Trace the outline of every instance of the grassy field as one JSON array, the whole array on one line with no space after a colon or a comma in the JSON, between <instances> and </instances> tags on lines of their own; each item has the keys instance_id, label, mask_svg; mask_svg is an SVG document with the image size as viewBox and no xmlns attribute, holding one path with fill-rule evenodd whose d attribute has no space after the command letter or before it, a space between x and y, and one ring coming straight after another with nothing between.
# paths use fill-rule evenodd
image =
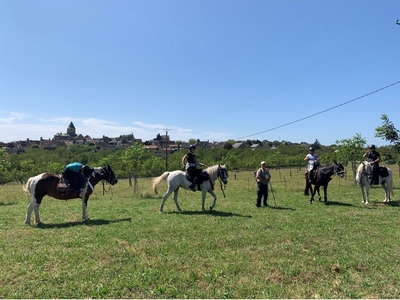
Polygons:
<instances>
[{"instance_id":1,"label":"grassy field","mask_svg":"<svg viewBox=\"0 0 400 300\"><path fill-rule=\"evenodd\" d=\"M383 190L379 187L373 187L369 205L362 204L360 192L350 177L344 179L334 176L328 188L329 207L319 202L309 205L309 197L303 195L304 184L303 171L293 170L271 170L273 195L270 191L270 208L255 208L255 183L252 172L231 172L224 199L218 183L216 190L218 201L214 211L201 212L201 193L180 190L179 201L184 212L178 213L171 196L167 201L162 215L158 211L162 196L154 196L151 190L151 179L140 179L136 194L124 179L104 195L100 183L89 201L88 213L91 220L85 222L81 221L81 203L79 199L64 201L45 198L41 206L41 218L45 225L24 225L26 208L30 201L17 183L0 186L0 212L2 236L0 243L0 298L400 298L400 182L398 169L394 166L394 200L389 204L383 204ZM166 183L158 187L161 195L166 191ZM207 196L207 207L211 204L212 196Z\"/></svg>"}]
</instances>

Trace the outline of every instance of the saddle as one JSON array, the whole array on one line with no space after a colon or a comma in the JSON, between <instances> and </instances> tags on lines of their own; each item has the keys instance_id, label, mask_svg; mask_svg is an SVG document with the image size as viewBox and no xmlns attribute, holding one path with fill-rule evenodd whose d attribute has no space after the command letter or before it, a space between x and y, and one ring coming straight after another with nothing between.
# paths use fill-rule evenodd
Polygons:
<instances>
[{"instance_id":1,"label":"saddle","mask_svg":"<svg viewBox=\"0 0 400 300\"><path fill-rule=\"evenodd\" d=\"M74 180L73 178L71 183L67 176L66 177L64 173L60 174L59 175L59 180L57 184L56 189L57 196L61 197L62 198L67 198L68 195L70 191L74 191L85 187L85 179L83 174L81 173L77 173L80 175L77 175L78 179L79 179L77 184L80 186L76 187L74 185ZM77 194L79 194L78 191Z\"/></svg>"},{"instance_id":2,"label":"saddle","mask_svg":"<svg viewBox=\"0 0 400 300\"><path fill-rule=\"evenodd\" d=\"M315 184L317 177L318 172L317 172L320 166L320 164L316 165L314 165L314 168L308 172L310 173L309 176L309 181L310 183Z\"/></svg>"},{"instance_id":3,"label":"saddle","mask_svg":"<svg viewBox=\"0 0 400 300\"><path fill-rule=\"evenodd\" d=\"M64 198L65 198L68 196L69 192L71 189L73 190L73 188L71 188L69 181L61 174L59 176L59 180L56 187L56 192L57 196Z\"/></svg>"},{"instance_id":4,"label":"saddle","mask_svg":"<svg viewBox=\"0 0 400 300\"><path fill-rule=\"evenodd\" d=\"M384 167L380 166L378 172L381 177L385 177L389 176L389 173L386 167Z\"/></svg>"},{"instance_id":5,"label":"saddle","mask_svg":"<svg viewBox=\"0 0 400 300\"><path fill-rule=\"evenodd\" d=\"M197 175L189 174L190 173L186 172L186 177L189 182L193 183L194 179L197 178L196 183L198 187L199 191L200 189L200 184L201 184L205 181L210 179L208 172L202 171L200 175L196 176Z\"/></svg>"}]
</instances>

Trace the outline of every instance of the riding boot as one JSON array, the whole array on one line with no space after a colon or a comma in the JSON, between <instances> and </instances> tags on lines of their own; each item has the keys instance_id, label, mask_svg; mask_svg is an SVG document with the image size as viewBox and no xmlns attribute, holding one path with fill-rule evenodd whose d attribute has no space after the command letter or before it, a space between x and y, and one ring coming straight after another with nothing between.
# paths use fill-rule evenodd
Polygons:
<instances>
[{"instance_id":1,"label":"riding boot","mask_svg":"<svg viewBox=\"0 0 400 300\"><path fill-rule=\"evenodd\" d=\"M197 177L195 177L191 185L189 186L192 191L195 191L196 181L197 183Z\"/></svg>"}]
</instances>

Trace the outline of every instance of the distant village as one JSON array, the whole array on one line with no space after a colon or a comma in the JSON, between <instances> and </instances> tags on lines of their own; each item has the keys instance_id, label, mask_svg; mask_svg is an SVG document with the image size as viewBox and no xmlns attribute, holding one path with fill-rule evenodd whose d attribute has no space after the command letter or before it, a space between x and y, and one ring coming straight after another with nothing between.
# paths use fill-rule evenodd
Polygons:
<instances>
[{"instance_id":1,"label":"distant village","mask_svg":"<svg viewBox=\"0 0 400 300\"><path fill-rule=\"evenodd\" d=\"M43 139L41 136L40 140L32 140L28 138L24 141L2 142L0 140L0 148L4 148L9 154L25 152L25 149L34 146L41 148L41 149L52 150L62 146L81 145L88 145L95 146L98 150L107 149L125 149L135 143L143 144L147 149L161 154L167 151L172 153L179 149L183 148L185 149L189 148L189 143L181 141L177 142L170 139L168 135L159 135L153 140L143 142L141 139L136 139L133 135L129 135L129 138L111 138L103 135L101 138L93 138L88 135L77 134L73 122L71 122L67 128L66 133L56 133L52 139ZM196 145L203 148L218 148L223 146L224 142L213 142L197 140ZM246 146L240 142L233 145L234 148L242 148ZM255 148L259 146L259 144L255 144L250 147Z\"/></svg>"}]
</instances>

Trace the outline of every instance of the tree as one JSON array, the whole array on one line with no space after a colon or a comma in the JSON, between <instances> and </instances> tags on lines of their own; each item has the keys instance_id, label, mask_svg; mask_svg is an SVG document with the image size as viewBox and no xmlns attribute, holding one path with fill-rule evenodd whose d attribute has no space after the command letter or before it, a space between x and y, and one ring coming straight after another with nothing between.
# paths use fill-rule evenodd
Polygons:
<instances>
[{"instance_id":1,"label":"tree","mask_svg":"<svg viewBox=\"0 0 400 300\"><path fill-rule=\"evenodd\" d=\"M397 153L397 157L395 159L400 168L400 137L399 135L400 131L394 127L393 123L391 122L386 114L382 114L381 119L383 122L382 126L378 126L375 130L376 131L375 136L384 139L394 145L393 146L393 147Z\"/></svg>"},{"instance_id":2,"label":"tree","mask_svg":"<svg viewBox=\"0 0 400 300\"><path fill-rule=\"evenodd\" d=\"M336 143L338 147L336 154L338 159L340 160L345 164L351 163L353 173L354 183L356 183L355 178L356 175L357 161L359 161L363 154L366 142L366 138L362 138L361 134L357 133L354 137L347 139L337 140Z\"/></svg>"},{"instance_id":3,"label":"tree","mask_svg":"<svg viewBox=\"0 0 400 300\"><path fill-rule=\"evenodd\" d=\"M316 139L314 143L311 145L315 150L319 150L321 149L321 145L318 139Z\"/></svg>"},{"instance_id":4,"label":"tree","mask_svg":"<svg viewBox=\"0 0 400 300\"><path fill-rule=\"evenodd\" d=\"M137 188L137 181L136 181L138 173L139 173L142 165L144 156L146 149L144 146L136 142L133 145L126 149L125 150L121 156L121 159L127 169L129 176L129 182L130 186L132 185L131 181L132 175L134 178L134 192L136 192Z\"/></svg>"}]
</instances>

